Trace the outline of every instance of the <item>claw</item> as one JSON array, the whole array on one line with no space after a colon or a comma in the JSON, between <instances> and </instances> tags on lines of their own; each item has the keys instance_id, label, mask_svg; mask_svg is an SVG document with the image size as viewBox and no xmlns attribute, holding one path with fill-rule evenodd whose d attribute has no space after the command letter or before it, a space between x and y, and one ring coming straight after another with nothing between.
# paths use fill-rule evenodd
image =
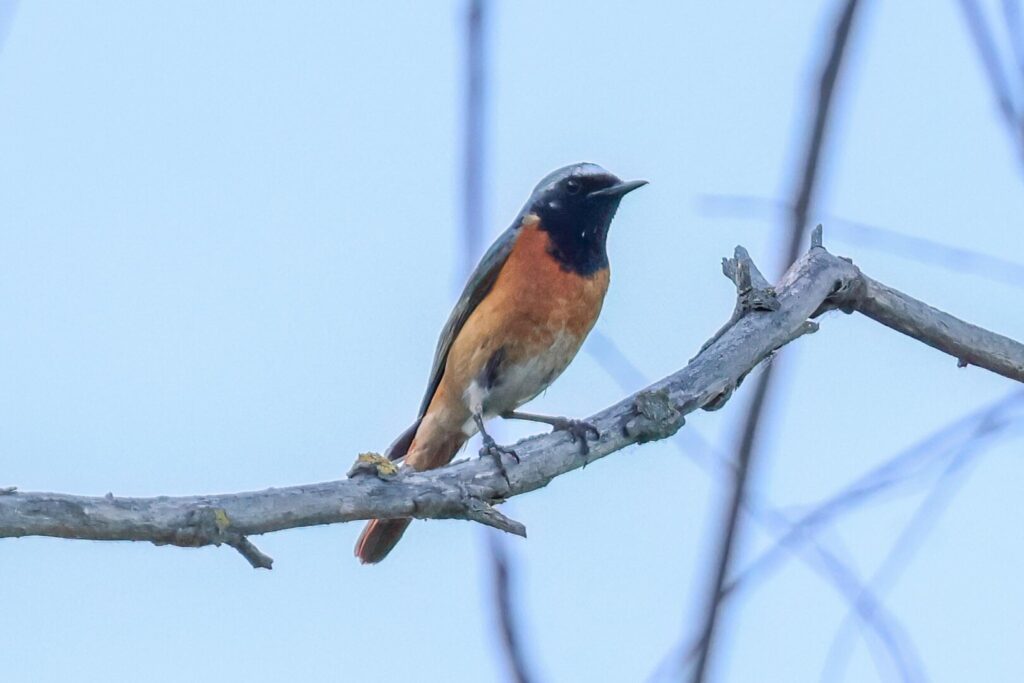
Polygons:
<instances>
[{"instance_id":1,"label":"claw","mask_svg":"<svg viewBox=\"0 0 1024 683\"><path fill-rule=\"evenodd\" d=\"M518 465L520 458L514 450L508 447L498 445L489 435L484 435L483 440L483 445L479 452L480 457L490 456L493 459L497 468L508 485L511 487L511 482L501 456L509 456L513 458Z\"/></svg>"},{"instance_id":2,"label":"claw","mask_svg":"<svg viewBox=\"0 0 1024 683\"><path fill-rule=\"evenodd\" d=\"M517 464L521 461L515 450L508 447L502 446L493 443L489 445L485 444L479 451L480 456L488 455L492 457L508 456L515 460Z\"/></svg>"},{"instance_id":3,"label":"claw","mask_svg":"<svg viewBox=\"0 0 1024 683\"><path fill-rule=\"evenodd\" d=\"M600 432L592 423L582 420L563 418L553 425L555 431L560 430L568 433L573 443L580 441L583 456L589 454L590 450L588 442L588 436L592 436L594 440L600 439Z\"/></svg>"}]
</instances>

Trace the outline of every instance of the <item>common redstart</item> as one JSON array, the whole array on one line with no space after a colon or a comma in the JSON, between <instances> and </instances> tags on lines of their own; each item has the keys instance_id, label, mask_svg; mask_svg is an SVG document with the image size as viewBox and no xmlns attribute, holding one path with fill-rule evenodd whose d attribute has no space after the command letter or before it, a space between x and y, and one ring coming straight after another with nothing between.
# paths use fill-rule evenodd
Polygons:
<instances>
[{"instance_id":1,"label":"common redstart","mask_svg":"<svg viewBox=\"0 0 1024 683\"><path fill-rule=\"evenodd\" d=\"M598 434L592 425L583 421L515 412L517 408L542 392L567 368L598 318L610 279L606 242L609 226L624 195L646 184L644 180L624 181L594 163L579 163L556 170L541 180L512 224L489 248L469 279L440 335L426 391L416 421L391 444L386 455L417 470L437 468L449 463L465 442L479 430L484 444L480 454L490 453L504 473L502 455L517 458L511 449L497 445L485 429L484 420L496 416L547 423L581 441L583 452L588 453L587 436ZM392 550L410 523L410 518L370 520L359 539L354 554L364 563L378 563Z\"/></svg>"}]
</instances>

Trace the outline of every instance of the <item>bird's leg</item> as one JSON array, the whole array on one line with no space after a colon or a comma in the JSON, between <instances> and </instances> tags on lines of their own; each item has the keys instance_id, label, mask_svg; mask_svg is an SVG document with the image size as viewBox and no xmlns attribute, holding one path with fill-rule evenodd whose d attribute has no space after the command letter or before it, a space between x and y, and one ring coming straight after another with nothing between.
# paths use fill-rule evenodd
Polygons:
<instances>
[{"instance_id":1,"label":"bird's leg","mask_svg":"<svg viewBox=\"0 0 1024 683\"><path fill-rule=\"evenodd\" d=\"M512 486L502 459L503 454L511 457L519 464L520 459L513 449L503 446L497 444L484 428L483 419L481 413L473 413L473 419L482 437L483 445L479 452L481 456L488 455L494 459L497 467L507 483Z\"/></svg>"},{"instance_id":2,"label":"bird's leg","mask_svg":"<svg viewBox=\"0 0 1024 683\"><path fill-rule=\"evenodd\" d=\"M566 431L574 443L579 440L581 444L581 450L583 455L589 454L590 448L587 440L589 435L596 439L600 439L600 432L594 425L586 421L562 417L554 417L514 411L510 411L500 416L506 419L514 419L544 423L552 426L554 430Z\"/></svg>"}]
</instances>

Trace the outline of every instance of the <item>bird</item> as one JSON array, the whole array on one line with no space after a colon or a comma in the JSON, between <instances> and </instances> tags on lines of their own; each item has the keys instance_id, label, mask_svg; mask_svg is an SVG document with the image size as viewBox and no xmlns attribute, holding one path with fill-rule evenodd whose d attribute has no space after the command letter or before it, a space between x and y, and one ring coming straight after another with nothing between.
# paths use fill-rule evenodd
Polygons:
<instances>
[{"instance_id":1,"label":"bird","mask_svg":"<svg viewBox=\"0 0 1024 683\"><path fill-rule=\"evenodd\" d=\"M543 392L569 365L598 318L609 283L609 264L606 244L609 227L624 195L648 183L644 180L623 181L597 164L584 162L561 167L540 180L510 227L495 240L475 268L439 336L427 387L416 421L389 446L386 456L418 471L437 468L449 463L469 438L479 431L483 442L480 455L489 454L507 480L502 455L518 459L513 449L497 445L485 428L484 421L495 416L546 423L580 441L584 456L589 452L587 436L600 437L596 429L585 421L517 412L517 408ZM355 555L364 565L380 562L394 548L412 520L408 518L370 520L356 543Z\"/></svg>"}]
</instances>

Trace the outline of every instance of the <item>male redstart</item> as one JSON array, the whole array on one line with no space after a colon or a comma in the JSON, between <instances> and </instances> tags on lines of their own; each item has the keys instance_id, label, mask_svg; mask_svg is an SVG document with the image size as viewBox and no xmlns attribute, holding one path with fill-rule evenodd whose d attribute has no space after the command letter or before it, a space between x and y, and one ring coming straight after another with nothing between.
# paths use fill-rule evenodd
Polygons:
<instances>
[{"instance_id":1,"label":"male redstart","mask_svg":"<svg viewBox=\"0 0 1024 683\"><path fill-rule=\"evenodd\" d=\"M540 181L511 226L489 248L471 276L440 335L427 388L416 422L398 437L388 450L388 456L421 471L446 465L469 438L479 431L485 444L481 452L493 455L500 468L502 455L516 456L510 449L498 446L484 428L484 420L495 416L549 423L581 440L584 453L588 452L587 435L597 433L593 426L583 421L514 412L517 408L542 392L559 376L575 356L598 317L609 282L609 265L606 247L608 229L623 196L647 183L641 180L623 181L596 164L580 163L557 169ZM392 550L412 520L403 519L370 520L360 537L354 552L363 563L378 563Z\"/></svg>"}]
</instances>

